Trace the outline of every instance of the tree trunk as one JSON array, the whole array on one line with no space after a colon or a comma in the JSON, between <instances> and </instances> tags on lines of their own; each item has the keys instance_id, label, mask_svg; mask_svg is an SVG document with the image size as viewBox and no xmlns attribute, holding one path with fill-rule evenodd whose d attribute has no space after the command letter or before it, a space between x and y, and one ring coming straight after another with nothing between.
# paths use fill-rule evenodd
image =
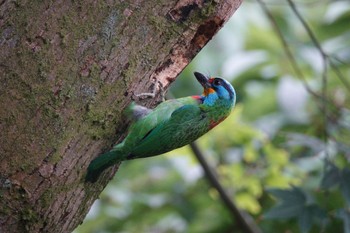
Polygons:
<instances>
[{"instance_id":1,"label":"tree trunk","mask_svg":"<svg viewBox=\"0 0 350 233\"><path fill-rule=\"evenodd\" d=\"M87 167L91 160L108 149L117 141L123 137L127 125L121 117L121 111L133 100L134 93L148 92L154 78L167 87L177 75L222 26L238 7L242 0L216 1L192 0L168 1L89 1L16 1L2 0L0 4L0 183L0 232L70 232L81 222L94 201L117 170L117 166L107 170L97 182L93 184L84 182ZM145 105L151 106L158 102L156 98L143 101Z\"/></svg>"}]
</instances>

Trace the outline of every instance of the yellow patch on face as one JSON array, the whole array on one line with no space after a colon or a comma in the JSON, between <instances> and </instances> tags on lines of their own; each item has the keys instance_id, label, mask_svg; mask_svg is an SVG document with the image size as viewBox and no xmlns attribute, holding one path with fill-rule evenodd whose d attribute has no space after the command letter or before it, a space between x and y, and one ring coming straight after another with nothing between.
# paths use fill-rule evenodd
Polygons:
<instances>
[{"instance_id":1,"label":"yellow patch on face","mask_svg":"<svg viewBox=\"0 0 350 233\"><path fill-rule=\"evenodd\" d=\"M216 91L212 88L206 88L208 89L204 89L203 95L206 96L208 96L210 94L215 92Z\"/></svg>"}]
</instances>

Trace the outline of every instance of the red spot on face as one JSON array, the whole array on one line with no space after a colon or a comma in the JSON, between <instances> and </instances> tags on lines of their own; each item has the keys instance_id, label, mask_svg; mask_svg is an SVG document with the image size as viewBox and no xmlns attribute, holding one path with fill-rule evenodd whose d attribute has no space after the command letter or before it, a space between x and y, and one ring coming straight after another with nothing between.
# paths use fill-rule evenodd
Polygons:
<instances>
[{"instance_id":1,"label":"red spot on face","mask_svg":"<svg viewBox=\"0 0 350 233\"><path fill-rule=\"evenodd\" d=\"M201 96L197 95L195 96L191 96L192 98L196 100L198 104L201 104L202 103L202 99Z\"/></svg>"}]
</instances>

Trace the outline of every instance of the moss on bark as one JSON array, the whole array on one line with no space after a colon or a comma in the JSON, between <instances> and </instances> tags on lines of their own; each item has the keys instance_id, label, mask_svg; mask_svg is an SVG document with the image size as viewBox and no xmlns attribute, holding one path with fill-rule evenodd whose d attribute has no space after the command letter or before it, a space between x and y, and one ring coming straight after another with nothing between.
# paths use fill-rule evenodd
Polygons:
<instances>
[{"instance_id":1,"label":"moss on bark","mask_svg":"<svg viewBox=\"0 0 350 233\"><path fill-rule=\"evenodd\" d=\"M133 93L145 92L151 84L151 79L156 78L166 87L223 24L239 5L240 0L222 1L141 1L138 5L132 1L40 1L4 1L0 7L0 88L0 232L70 232L80 223L91 205L116 171L117 166L106 171L97 184L84 184L84 178L89 162L100 153L107 150L125 134L126 124L122 116L122 111L134 97ZM157 99L143 101L148 107L156 103Z\"/></svg>"}]
</instances>

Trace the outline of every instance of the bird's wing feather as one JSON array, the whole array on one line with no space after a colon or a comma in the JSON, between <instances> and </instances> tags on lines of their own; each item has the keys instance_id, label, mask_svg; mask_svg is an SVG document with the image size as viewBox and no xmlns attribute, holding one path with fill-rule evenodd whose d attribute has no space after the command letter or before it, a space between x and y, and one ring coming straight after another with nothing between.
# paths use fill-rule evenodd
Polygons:
<instances>
[{"instance_id":1,"label":"bird's wing feather","mask_svg":"<svg viewBox=\"0 0 350 233\"><path fill-rule=\"evenodd\" d=\"M138 120L134 121L134 123L130 126L128 135L123 142L122 147L126 150L124 151L129 151L136 146L155 128L160 124L169 119L171 115L175 110L184 105L180 101L174 100L169 100L162 103L152 110L149 113ZM130 113L133 113L130 111L129 109Z\"/></svg>"},{"instance_id":2,"label":"bird's wing feather","mask_svg":"<svg viewBox=\"0 0 350 233\"><path fill-rule=\"evenodd\" d=\"M148 150L142 145L148 145L148 141L156 142L150 146L154 147L160 144L157 141L156 132L162 131L163 125L167 125L166 121L167 122L174 116L179 115L178 117L182 115L187 115L186 112L191 112L191 107L186 107L182 108L183 106L190 105L198 106L198 100L191 97L185 97L180 99L168 100L160 104L148 114L140 119L134 122L129 129L129 133L122 143L117 145L116 147L120 147L121 146L125 152L131 153L140 150L137 148L143 148L145 153L152 152L152 148ZM174 118L177 119L177 117ZM176 124L176 122L173 123Z\"/></svg>"},{"instance_id":3,"label":"bird's wing feather","mask_svg":"<svg viewBox=\"0 0 350 233\"><path fill-rule=\"evenodd\" d=\"M164 145L160 145L162 141L167 138L171 139L174 135L174 132L186 132L181 128L188 129L193 125L200 120L201 110L198 105L184 105L176 110L171 114L170 118L163 122L157 125L151 129L144 135L143 139L139 141L138 145L133 148L133 151L136 156L139 155L145 156L145 153L149 154L153 154L164 153L164 151L161 151Z\"/></svg>"},{"instance_id":4,"label":"bird's wing feather","mask_svg":"<svg viewBox=\"0 0 350 233\"><path fill-rule=\"evenodd\" d=\"M146 140L150 140L155 137L153 136L155 135L164 128L164 124L165 126L171 122L177 122L177 124L180 124L185 123L194 119L194 115L198 113L200 110L198 106L190 105L184 105L173 112L168 120L158 125L148 131L145 135L140 143L140 144L145 143L148 141Z\"/></svg>"}]
</instances>

